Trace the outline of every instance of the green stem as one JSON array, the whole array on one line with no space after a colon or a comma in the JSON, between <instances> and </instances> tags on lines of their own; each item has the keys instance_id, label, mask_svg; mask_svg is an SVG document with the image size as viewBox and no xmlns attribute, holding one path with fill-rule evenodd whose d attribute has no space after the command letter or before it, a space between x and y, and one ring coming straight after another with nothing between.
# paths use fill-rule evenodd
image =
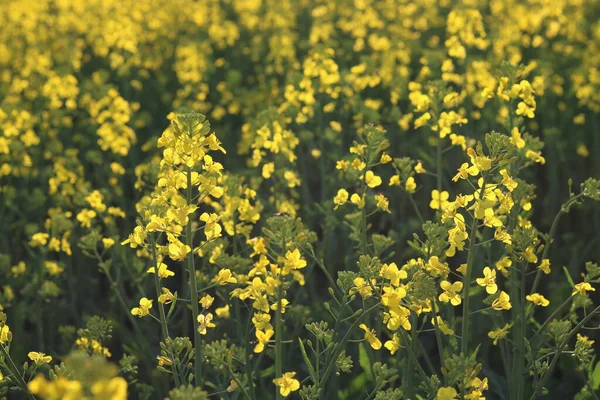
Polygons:
<instances>
[{"instance_id":1,"label":"green stem","mask_svg":"<svg viewBox=\"0 0 600 400\"><path fill-rule=\"evenodd\" d=\"M546 372L543 376L529 400L534 400L538 397L550 375L553 371L559 358L570 339L593 317L600 312L600 305L593 310L593 311L580 321L559 346L557 351L550 364Z\"/></svg>"},{"instance_id":2,"label":"green stem","mask_svg":"<svg viewBox=\"0 0 600 400\"><path fill-rule=\"evenodd\" d=\"M461 344L461 352L464 356L468 356L467 352L468 350L469 325L470 299L469 292L472 274L476 241L477 230L478 230L477 226L478 220L473 215L473 219L469 239L469 246L467 260L467 268L465 276L463 291L462 335ZM479 201L483 197L488 177L488 173L484 177L483 183L479 193Z\"/></svg>"},{"instance_id":3,"label":"green stem","mask_svg":"<svg viewBox=\"0 0 600 400\"><path fill-rule=\"evenodd\" d=\"M194 331L195 365L195 380L196 386L201 386L202 382L202 357L201 346L202 338L199 329L199 324L197 318L199 314L199 308L198 291L196 277L196 273L194 261L193 240L192 225L190 220L186 226L186 240L187 244L190 248L190 252L187 256L189 276L189 283L191 294L192 319ZM191 203L192 195L191 169L188 167L187 174L187 187L186 192L188 205Z\"/></svg>"},{"instance_id":4,"label":"green stem","mask_svg":"<svg viewBox=\"0 0 600 400\"><path fill-rule=\"evenodd\" d=\"M324 386L329 377L335 368L336 362L342 350L343 350L351 335L360 323L364 317L374 310L379 307L380 303L378 303L363 311L357 318L350 327L336 347L330 359L327 367L323 375L318 383L318 388L324 391Z\"/></svg>"},{"instance_id":5,"label":"green stem","mask_svg":"<svg viewBox=\"0 0 600 400\"><path fill-rule=\"evenodd\" d=\"M20 376L19 370L12 359L10 355L4 346L0 344L0 348L1 348L5 356L5 359L9 361L11 365L12 368L9 368L9 369L13 376L18 377L19 381L18 383L21 388L24 392L28 394L31 399L35 400L35 398L29 391L26 383L21 375Z\"/></svg>"},{"instance_id":6,"label":"green stem","mask_svg":"<svg viewBox=\"0 0 600 400\"><path fill-rule=\"evenodd\" d=\"M283 356L282 345L282 324L281 320L282 310L283 282L280 273L280 280L278 289L277 302L276 316L275 325L275 359L275 364L276 378L281 378L283 374L282 369L283 371L282 360ZM282 398L278 387L276 385L276 399L280 399Z\"/></svg>"}]
</instances>

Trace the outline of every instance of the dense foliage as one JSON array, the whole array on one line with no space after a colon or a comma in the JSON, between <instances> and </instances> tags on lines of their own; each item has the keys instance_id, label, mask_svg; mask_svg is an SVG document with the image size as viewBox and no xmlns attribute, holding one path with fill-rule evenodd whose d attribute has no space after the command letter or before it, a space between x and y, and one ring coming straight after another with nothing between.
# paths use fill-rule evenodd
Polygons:
<instances>
[{"instance_id":1,"label":"dense foliage","mask_svg":"<svg viewBox=\"0 0 600 400\"><path fill-rule=\"evenodd\" d=\"M6 0L0 8L0 399L281 399L522 399L553 398L599 399L600 369L595 353L600 310L593 300L599 277L600 132L600 2L591 0L156 0Z\"/></svg>"}]
</instances>

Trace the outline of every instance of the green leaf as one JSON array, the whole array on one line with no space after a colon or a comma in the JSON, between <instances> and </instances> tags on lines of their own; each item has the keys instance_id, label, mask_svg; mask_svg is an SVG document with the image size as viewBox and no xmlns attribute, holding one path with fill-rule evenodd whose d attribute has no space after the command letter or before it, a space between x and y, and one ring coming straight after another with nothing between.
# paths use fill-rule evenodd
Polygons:
<instances>
[{"instance_id":1,"label":"green leaf","mask_svg":"<svg viewBox=\"0 0 600 400\"><path fill-rule=\"evenodd\" d=\"M364 342L362 342L359 347L359 364L363 370L367 375L367 377L369 381L373 381L374 379L372 368L372 364L369 358L369 356Z\"/></svg>"},{"instance_id":2,"label":"green leaf","mask_svg":"<svg viewBox=\"0 0 600 400\"><path fill-rule=\"evenodd\" d=\"M574 281L573 280L566 266L563 266L563 270L571 287L575 287Z\"/></svg>"},{"instance_id":3,"label":"green leaf","mask_svg":"<svg viewBox=\"0 0 600 400\"><path fill-rule=\"evenodd\" d=\"M301 338L298 338L300 346L300 349L305 362L309 370L310 375L314 383L318 383L319 381L319 377L317 377L315 370L305 350L305 348Z\"/></svg>"},{"instance_id":4,"label":"green leaf","mask_svg":"<svg viewBox=\"0 0 600 400\"><path fill-rule=\"evenodd\" d=\"M591 385L594 390L598 390L600 387L600 362L597 362L595 366L594 370L592 374L592 380Z\"/></svg>"}]
</instances>

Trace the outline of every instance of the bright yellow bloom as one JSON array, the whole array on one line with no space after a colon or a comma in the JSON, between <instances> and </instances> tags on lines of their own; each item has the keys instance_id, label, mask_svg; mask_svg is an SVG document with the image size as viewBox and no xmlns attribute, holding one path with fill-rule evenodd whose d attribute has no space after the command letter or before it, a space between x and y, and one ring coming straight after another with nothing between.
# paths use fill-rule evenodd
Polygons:
<instances>
[{"instance_id":1,"label":"bright yellow bloom","mask_svg":"<svg viewBox=\"0 0 600 400\"><path fill-rule=\"evenodd\" d=\"M462 300L460 294L463 288L463 283L459 281L452 283L445 280L440 283L440 287L445 291L439 295L439 300L445 303L450 302L453 306L457 306L461 304Z\"/></svg>"},{"instance_id":2,"label":"bright yellow bloom","mask_svg":"<svg viewBox=\"0 0 600 400\"><path fill-rule=\"evenodd\" d=\"M374 188L382 184L382 179L371 171L369 171L371 170L367 171L364 178L366 183L370 188Z\"/></svg>"},{"instance_id":3,"label":"bright yellow bloom","mask_svg":"<svg viewBox=\"0 0 600 400\"><path fill-rule=\"evenodd\" d=\"M52 357L40 352L35 352L33 351L28 353L28 358L33 361L34 361L36 365L41 365L49 363L52 361Z\"/></svg>"},{"instance_id":4,"label":"bright yellow bloom","mask_svg":"<svg viewBox=\"0 0 600 400\"><path fill-rule=\"evenodd\" d=\"M353 204L357 205L359 209L362 209L365 205L366 204L364 198L360 196L356 193L355 193L351 196L350 200Z\"/></svg>"},{"instance_id":5,"label":"bright yellow bloom","mask_svg":"<svg viewBox=\"0 0 600 400\"><path fill-rule=\"evenodd\" d=\"M176 275L175 274L174 272L169 270L167 265L161 262L158 265L158 274L159 278L163 279L172 276ZM151 267L147 270L147 274L148 273L154 274L156 270L155 267Z\"/></svg>"},{"instance_id":6,"label":"bright yellow bloom","mask_svg":"<svg viewBox=\"0 0 600 400\"><path fill-rule=\"evenodd\" d=\"M550 260L548 259L543 259L539 266L537 268L543 272L545 274L550 274L551 270L550 265Z\"/></svg>"},{"instance_id":7,"label":"bright yellow bloom","mask_svg":"<svg viewBox=\"0 0 600 400\"><path fill-rule=\"evenodd\" d=\"M364 323L359 325L359 328L365 331L364 338L371 346L373 349L377 350L381 349L382 345L381 341L378 339L376 335L374 330L370 329L369 329Z\"/></svg>"},{"instance_id":8,"label":"bright yellow bloom","mask_svg":"<svg viewBox=\"0 0 600 400\"><path fill-rule=\"evenodd\" d=\"M393 175L390 179L388 185L391 186L400 186L400 176L398 175Z\"/></svg>"},{"instance_id":9,"label":"bright yellow bloom","mask_svg":"<svg viewBox=\"0 0 600 400\"><path fill-rule=\"evenodd\" d=\"M300 387L300 382L293 377L297 374L294 372L285 372L281 378L276 378L272 380L278 388L279 386L280 394L286 398L291 392L297 391Z\"/></svg>"},{"instance_id":10,"label":"bright yellow bloom","mask_svg":"<svg viewBox=\"0 0 600 400\"><path fill-rule=\"evenodd\" d=\"M406 182L405 185L405 189L410 193L414 193L416 189L416 183L414 177L410 176L412 177L408 177Z\"/></svg>"},{"instance_id":11,"label":"bright yellow bloom","mask_svg":"<svg viewBox=\"0 0 600 400\"><path fill-rule=\"evenodd\" d=\"M574 290L572 293L573 296L577 294L584 295L589 291L595 291L595 287L594 289L588 282L582 282L580 283L575 285Z\"/></svg>"},{"instance_id":12,"label":"bright yellow bloom","mask_svg":"<svg viewBox=\"0 0 600 400\"><path fill-rule=\"evenodd\" d=\"M458 173L451 179L455 182L456 182L460 179L466 179L470 176L475 176L479 174L479 170L476 166L471 166L470 167L468 163L463 163L458 169Z\"/></svg>"},{"instance_id":13,"label":"bright yellow bloom","mask_svg":"<svg viewBox=\"0 0 600 400\"><path fill-rule=\"evenodd\" d=\"M430 203L430 208L435 209L443 210L448 204L449 193L446 191L439 192L438 190L433 190L431 194L432 199Z\"/></svg>"},{"instance_id":14,"label":"bright yellow bloom","mask_svg":"<svg viewBox=\"0 0 600 400\"><path fill-rule=\"evenodd\" d=\"M534 293L526 296L526 300L527 300L533 303L534 305L539 306L545 307L549 305L550 303L544 296L538 293Z\"/></svg>"},{"instance_id":15,"label":"bright yellow bloom","mask_svg":"<svg viewBox=\"0 0 600 400\"><path fill-rule=\"evenodd\" d=\"M345 204L348 200L349 196L349 193L344 189L339 189L336 195L333 200L335 205L334 209L336 209L340 206Z\"/></svg>"},{"instance_id":16,"label":"bright yellow bloom","mask_svg":"<svg viewBox=\"0 0 600 400\"><path fill-rule=\"evenodd\" d=\"M237 283L237 279L232 275L231 270L227 269L221 269L218 273L213 279L214 283L215 281L217 285L225 285L229 283Z\"/></svg>"},{"instance_id":17,"label":"bright yellow bloom","mask_svg":"<svg viewBox=\"0 0 600 400\"><path fill-rule=\"evenodd\" d=\"M212 297L212 296L208 294L204 296L199 300L199 304L201 304L204 310L210 308L214 301L214 297Z\"/></svg>"},{"instance_id":18,"label":"bright yellow bloom","mask_svg":"<svg viewBox=\"0 0 600 400\"><path fill-rule=\"evenodd\" d=\"M381 210L388 213L392 213L391 212L389 208L389 199L387 198L382 194L378 194L374 196L374 197L376 201L376 207Z\"/></svg>"},{"instance_id":19,"label":"bright yellow bloom","mask_svg":"<svg viewBox=\"0 0 600 400\"><path fill-rule=\"evenodd\" d=\"M162 293L158 298L158 302L162 304L168 304L172 303L175 297L168 288L162 287L161 289Z\"/></svg>"},{"instance_id":20,"label":"bright yellow bloom","mask_svg":"<svg viewBox=\"0 0 600 400\"><path fill-rule=\"evenodd\" d=\"M104 248L107 249L113 246L115 242L115 240L111 238L103 238L102 241Z\"/></svg>"},{"instance_id":21,"label":"bright yellow bloom","mask_svg":"<svg viewBox=\"0 0 600 400\"><path fill-rule=\"evenodd\" d=\"M283 262L282 275L287 275L293 270L297 270L306 267L307 263L302 257L300 252L298 248L297 248L292 251L288 250L285 255L285 258Z\"/></svg>"},{"instance_id":22,"label":"bright yellow bloom","mask_svg":"<svg viewBox=\"0 0 600 400\"><path fill-rule=\"evenodd\" d=\"M483 271L485 277L476 279L477 284L481 286L486 288L486 292L489 294L495 294L498 289L496 282L495 283L496 277L496 271L489 268L490 267L485 267Z\"/></svg>"},{"instance_id":23,"label":"bright yellow bloom","mask_svg":"<svg viewBox=\"0 0 600 400\"><path fill-rule=\"evenodd\" d=\"M385 348L389 350L392 355L394 355L401 346L399 335L396 333L394 333L391 340L386 341L384 345Z\"/></svg>"},{"instance_id":24,"label":"bright yellow bloom","mask_svg":"<svg viewBox=\"0 0 600 400\"><path fill-rule=\"evenodd\" d=\"M150 314L150 309L152 308L152 304L153 300L150 300L144 297L139 301L139 307L136 307L131 310L131 314L140 318L147 316Z\"/></svg>"},{"instance_id":25,"label":"bright yellow bloom","mask_svg":"<svg viewBox=\"0 0 600 400\"><path fill-rule=\"evenodd\" d=\"M506 293L503 291L501 291L498 298L497 299L493 301L492 306L493 309L498 311L503 310L509 310L513 307L512 306L510 302L510 296Z\"/></svg>"},{"instance_id":26,"label":"bright yellow bloom","mask_svg":"<svg viewBox=\"0 0 600 400\"><path fill-rule=\"evenodd\" d=\"M506 169L502 169L501 171L500 169L500 173L503 178L501 182L502 186L503 184L511 193L518 185L519 184L508 175L508 171Z\"/></svg>"},{"instance_id":27,"label":"bright yellow bloom","mask_svg":"<svg viewBox=\"0 0 600 400\"><path fill-rule=\"evenodd\" d=\"M261 353L264 349L265 345L267 344L274 333L273 329L268 329L265 331L259 330L261 329L256 329L255 334L258 342L255 347L254 350L255 353Z\"/></svg>"}]
</instances>

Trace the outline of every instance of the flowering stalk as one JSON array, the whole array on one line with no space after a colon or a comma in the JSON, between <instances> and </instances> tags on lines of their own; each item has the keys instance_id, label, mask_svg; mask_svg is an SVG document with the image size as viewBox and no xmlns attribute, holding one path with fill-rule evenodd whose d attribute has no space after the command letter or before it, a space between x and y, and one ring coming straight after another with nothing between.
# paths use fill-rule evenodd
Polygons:
<instances>
[{"instance_id":1,"label":"flowering stalk","mask_svg":"<svg viewBox=\"0 0 600 400\"><path fill-rule=\"evenodd\" d=\"M465 278L465 282L462 294L463 298L462 331L461 348L463 355L467 356L468 346L469 321L468 317L470 309L470 300L469 291L472 274L476 241L476 236L478 228L478 221L474 215L472 223L469 239L470 238L467 260L467 264ZM479 194L479 201L483 198L489 174L488 172L483 178L483 182Z\"/></svg>"},{"instance_id":2,"label":"flowering stalk","mask_svg":"<svg viewBox=\"0 0 600 400\"><path fill-rule=\"evenodd\" d=\"M192 318L194 330L195 368L195 378L196 386L201 386L202 378L202 366L201 355L202 357L201 346L202 338L199 329L199 323L197 319L199 314L199 304L195 265L194 263L193 240L192 224L189 222L186 227L186 238L187 244L191 250L187 255L187 259L189 278L189 284L191 292L191 300ZM186 195L187 205L191 204L192 198L192 191L191 168L188 168L186 175L187 182Z\"/></svg>"}]
</instances>

